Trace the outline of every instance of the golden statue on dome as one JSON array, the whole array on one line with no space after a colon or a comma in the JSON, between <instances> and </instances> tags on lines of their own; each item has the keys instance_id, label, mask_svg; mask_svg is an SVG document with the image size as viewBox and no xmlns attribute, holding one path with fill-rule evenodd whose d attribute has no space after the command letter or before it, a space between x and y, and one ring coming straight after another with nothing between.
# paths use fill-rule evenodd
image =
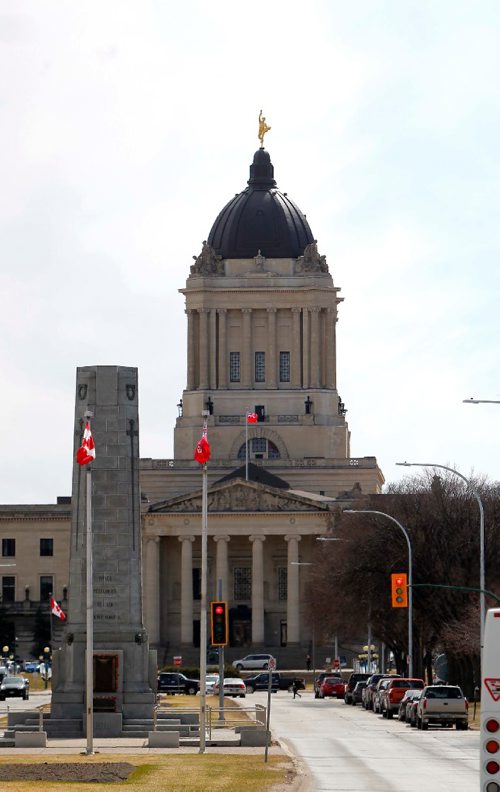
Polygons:
<instances>
[{"instance_id":1,"label":"golden statue on dome","mask_svg":"<svg viewBox=\"0 0 500 792\"><path fill-rule=\"evenodd\" d=\"M259 114L259 126L258 137L261 144L261 148L264 148L264 137L267 132L271 129L271 126L267 126L266 119L262 114L262 108Z\"/></svg>"}]
</instances>

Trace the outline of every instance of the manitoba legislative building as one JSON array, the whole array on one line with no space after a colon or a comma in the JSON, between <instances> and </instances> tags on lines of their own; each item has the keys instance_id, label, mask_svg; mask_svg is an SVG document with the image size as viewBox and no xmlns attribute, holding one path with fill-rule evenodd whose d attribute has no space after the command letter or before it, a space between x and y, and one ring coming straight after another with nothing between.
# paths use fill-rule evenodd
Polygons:
<instances>
[{"instance_id":1,"label":"manitoba legislative building","mask_svg":"<svg viewBox=\"0 0 500 792\"><path fill-rule=\"evenodd\" d=\"M200 641L201 547L201 472L192 454L200 438L203 412L208 413L208 436L212 452L208 468L208 598L228 601L230 643L226 655L229 660L253 650L273 653L284 667L303 660L311 644L311 617L307 603L308 563L313 557L317 538L330 530L336 509L351 498L380 492L384 481L375 456L351 458L346 411L337 387L336 330L340 297L325 256L321 255L306 217L286 193L278 189L269 153L262 147L254 155L246 187L222 208L188 274L184 288L186 323L186 378L174 431L174 459L139 459L142 551L142 602L144 623L150 646L157 649L159 665L168 664L179 654L186 663L194 662ZM64 608L72 597L69 568L72 498L60 498L54 505L0 506L0 530L3 560L16 566L0 570L4 640L15 640L19 657L30 656L37 619L48 613L50 592ZM255 423L246 422L249 412L257 415Z\"/></svg>"}]
</instances>

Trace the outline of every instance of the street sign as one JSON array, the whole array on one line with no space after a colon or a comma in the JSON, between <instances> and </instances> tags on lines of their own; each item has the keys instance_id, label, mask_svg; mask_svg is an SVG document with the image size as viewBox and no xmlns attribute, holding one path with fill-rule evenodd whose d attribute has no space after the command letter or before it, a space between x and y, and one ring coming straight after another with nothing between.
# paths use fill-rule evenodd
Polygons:
<instances>
[{"instance_id":1,"label":"street sign","mask_svg":"<svg viewBox=\"0 0 500 792\"><path fill-rule=\"evenodd\" d=\"M174 656L173 660L175 666L181 666L182 664L182 656Z\"/></svg>"},{"instance_id":2,"label":"street sign","mask_svg":"<svg viewBox=\"0 0 500 792\"><path fill-rule=\"evenodd\" d=\"M269 659L268 666L269 670L275 670L276 668L276 659L272 657L272 658Z\"/></svg>"},{"instance_id":3,"label":"street sign","mask_svg":"<svg viewBox=\"0 0 500 792\"><path fill-rule=\"evenodd\" d=\"M495 702L500 700L500 678L485 678L484 680L485 686Z\"/></svg>"}]
</instances>

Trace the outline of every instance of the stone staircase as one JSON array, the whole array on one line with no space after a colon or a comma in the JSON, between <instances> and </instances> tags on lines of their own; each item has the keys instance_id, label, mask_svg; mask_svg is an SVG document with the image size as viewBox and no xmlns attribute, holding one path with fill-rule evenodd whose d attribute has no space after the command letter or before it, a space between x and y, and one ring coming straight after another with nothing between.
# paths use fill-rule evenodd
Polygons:
<instances>
[{"instance_id":1,"label":"stone staircase","mask_svg":"<svg viewBox=\"0 0 500 792\"><path fill-rule=\"evenodd\" d=\"M181 738L195 737L199 737L199 722L197 713L186 713L171 711L173 712L158 712L156 722L156 730L165 732L170 731L178 731ZM122 737L139 738L147 738L149 732L154 730L154 720L145 718L143 719L125 719L123 725Z\"/></svg>"}]
</instances>

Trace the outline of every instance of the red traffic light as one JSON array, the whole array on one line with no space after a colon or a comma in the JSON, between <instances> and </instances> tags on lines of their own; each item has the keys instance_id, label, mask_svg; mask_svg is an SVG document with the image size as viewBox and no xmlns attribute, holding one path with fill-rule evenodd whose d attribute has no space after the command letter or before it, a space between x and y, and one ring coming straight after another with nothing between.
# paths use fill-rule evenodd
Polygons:
<instances>
[{"instance_id":1,"label":"red traffic light","mask_svg":"<svg viewBox=\"0 0 500 792\"><path fill-rule=\"evenodd\" d=\"M408 600L407 577L406 573L393 573L391 576L391 597L392 607L403 608L408 607Z\"/></svg>"},{"instance_id":2,"label":"red traffic light","mask_svg":"<svg viewBox=\"0 0 500 792\"><path fill-rule=\"evenodd\" d=\"M224 646L228 644L229 633L228 626L228 613L227 602L223 601L212 601L210 604L211 630L211 642L213 646Z\"/></svg>"}]
</instances>

